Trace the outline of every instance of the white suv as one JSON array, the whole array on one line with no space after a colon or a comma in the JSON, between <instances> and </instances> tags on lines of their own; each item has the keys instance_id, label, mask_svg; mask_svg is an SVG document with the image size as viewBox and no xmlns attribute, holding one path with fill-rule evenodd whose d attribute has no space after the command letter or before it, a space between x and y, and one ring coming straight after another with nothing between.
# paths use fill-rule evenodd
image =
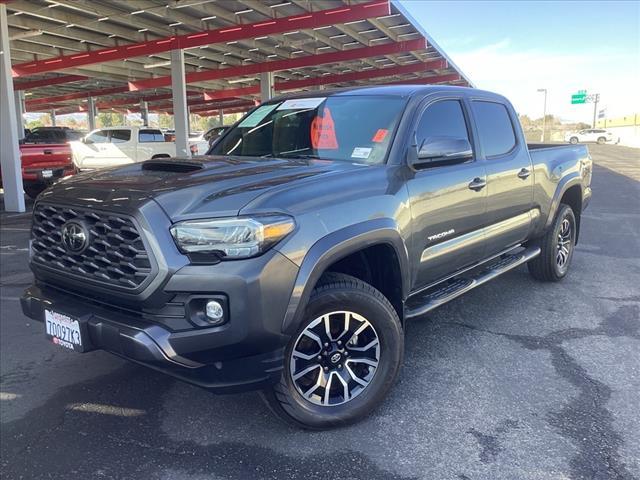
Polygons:
<instances>
[{"instance_id":1,"label":"white suv","mask_svg":"<svg viewBox=\"0 0 640 480\"><path fill-rule=\"evenodd\" d=\"M618 139L612 132L602 129L587 129L577 132L570 132L565 135L565 141L566 141L572 144L592 142L595 142L599 144L610 143L617 143Z\"/></svg>"}]
</instances>

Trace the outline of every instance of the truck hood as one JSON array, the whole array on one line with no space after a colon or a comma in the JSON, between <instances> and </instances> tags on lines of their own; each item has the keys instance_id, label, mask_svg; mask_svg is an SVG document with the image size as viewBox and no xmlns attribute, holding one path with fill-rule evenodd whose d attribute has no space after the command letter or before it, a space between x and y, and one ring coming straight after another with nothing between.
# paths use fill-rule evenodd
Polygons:
<instances>
[{"instance_id":1,"label":"truck hood","mask_svg":"<svg viewBox=\"0 0 640 480\"><path fill-rule=\"evenodd\" d=\"M313 177L328 176L363 167L346 162L268 158L220 156L204 156L191 158L176 158L144 162L116 168L105 169L81 174L59 183L43 194L42 199L127 212L151 201L156 201L173 221L211 216L234 216L247 204L269 190L285 184L289 186Z\"/></svg>"}]
</instances>

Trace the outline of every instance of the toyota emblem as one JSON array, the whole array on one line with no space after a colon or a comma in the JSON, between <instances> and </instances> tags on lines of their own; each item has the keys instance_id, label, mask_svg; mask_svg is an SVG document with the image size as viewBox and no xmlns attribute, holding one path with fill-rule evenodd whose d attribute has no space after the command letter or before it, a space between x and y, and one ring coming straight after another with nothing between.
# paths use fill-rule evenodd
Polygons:
<instances>
[{"instance_id":1,"label":"toyota emblem","mask_svg":"<svg viewBox=\"0 0 640 480\"><path fill-rule=\"evenodd\" d=\"M67 222L62 228L62 242L67 250L72 253L78 254L84 251L88 245L89 236L84 226L76 222Z\"/></svg>"}]
</instances>

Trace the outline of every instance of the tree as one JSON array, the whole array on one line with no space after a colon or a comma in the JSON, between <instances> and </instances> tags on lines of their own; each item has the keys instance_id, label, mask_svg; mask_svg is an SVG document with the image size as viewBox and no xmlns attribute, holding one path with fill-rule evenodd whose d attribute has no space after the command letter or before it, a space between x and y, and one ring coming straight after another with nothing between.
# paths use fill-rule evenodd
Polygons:
<instances>
[{"instance_id":1,"label":"tree","mask_svg":"<svg viewBox=\"0 0 640 480\"><path fill-rule=\"evenodd\" d=\"M158 124L159 128L173 128L174 125L173 120L173 116L170 115L166 113L163 113L158 115Z\"/></svg>"},{"instance_id":2,"label":"tree","mask_svg":"<svg viewBox=\"0 0 640 480\"><path fill-rule=\"evenodd\" d=\"M123 126L125 122L124 121L124 115L119 113L107 112L99 112L97 118L97 126L104 128L104 127Z\"/></svg>"}]
</instances>

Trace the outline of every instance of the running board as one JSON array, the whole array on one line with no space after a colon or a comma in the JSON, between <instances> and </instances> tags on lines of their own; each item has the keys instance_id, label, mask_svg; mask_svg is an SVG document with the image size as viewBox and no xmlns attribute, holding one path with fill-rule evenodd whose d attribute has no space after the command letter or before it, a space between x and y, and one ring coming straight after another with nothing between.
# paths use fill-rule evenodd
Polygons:
<instances>
[{"instance_id":1,"label":"running board","mask_svg":"<svg viewBox=\"0 0 640 480\"><path fill-rule=\"evenodd\" d=\"M512 255L504 255L488 265L466 272L443 283L435 286L407 300L405 314L406 319L418 317L493 279L498 276L519 266L538 256L540 252L540 247L532 247Z\"/></svg>"}]
</instances>

